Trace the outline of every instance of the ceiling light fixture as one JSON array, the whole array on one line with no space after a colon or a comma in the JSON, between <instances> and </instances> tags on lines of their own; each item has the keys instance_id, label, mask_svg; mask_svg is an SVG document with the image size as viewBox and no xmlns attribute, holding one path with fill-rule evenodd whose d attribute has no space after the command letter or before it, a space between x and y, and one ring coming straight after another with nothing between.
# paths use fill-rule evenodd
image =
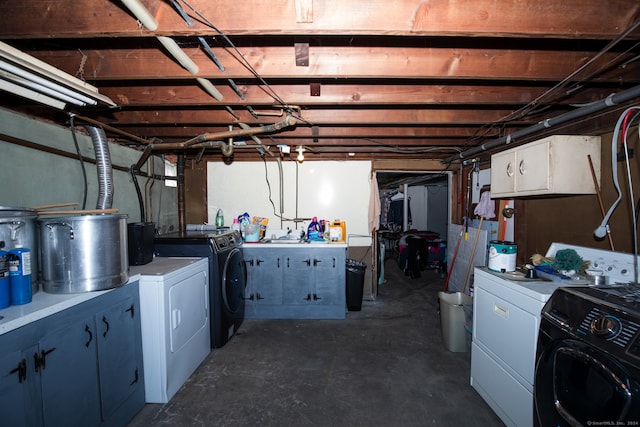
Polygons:
<instances>
[{"instance_id":1,"label":"ceiling light fixture","mask_svg":"<svg viewBox=\"0 0 640 427\"><path fill-rule=\"evenodd\" d=\"M18 50L0 41L0 89L31 100L60 109L64 109L68 103L82 107L88 105L96 105L100 102L112 106L116 105L111 99L99 93L97 88L82 81L48 64Z\"/></svg>"},{"instance_id":2,"label":"ceiling light fixture","mask_svg":"<svg viewBox=\"0 0 640 427\"><path fill-rule=\"evenodd\" d=\"M297 153L298 151L297 161L301 163L303 162L305 158L303 153L305 152L304 147L300 146L299 145L296 149Z\"/></svg>"}]
</instances>

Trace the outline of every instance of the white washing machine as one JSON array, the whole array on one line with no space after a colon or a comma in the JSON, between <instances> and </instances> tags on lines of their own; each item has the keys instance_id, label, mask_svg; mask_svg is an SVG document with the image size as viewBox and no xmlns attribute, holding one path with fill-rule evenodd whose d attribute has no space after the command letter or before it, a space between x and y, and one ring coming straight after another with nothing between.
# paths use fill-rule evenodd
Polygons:
<instances>
[{"instance_id":1,"label":"white washing machine","mask_svg":"<svg viewBox=\"0 0 640 427\"><path fill-rule=\"evenodd\" d=\"M141 266L130 267L131 274L141 274L139 285L145 386L146 403L165 403L169 401L210 352L210 347L209 267L207 258L156 258L151 263Z\"/></svg>"}]
</instances>

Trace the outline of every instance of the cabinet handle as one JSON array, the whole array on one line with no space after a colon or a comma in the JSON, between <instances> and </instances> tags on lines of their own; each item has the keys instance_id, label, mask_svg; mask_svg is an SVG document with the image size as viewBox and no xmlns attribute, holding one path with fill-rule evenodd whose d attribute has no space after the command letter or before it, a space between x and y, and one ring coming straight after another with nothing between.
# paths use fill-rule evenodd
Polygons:
<instances>
[{"instance_id":1,"label":"cabinet handle","mask_svg":"<svg viewBox=\"0 0 640 427\"><path fill-rule=\"evenodd\" d=\"M265 261L264 260L259 258L257 258L256 261L257 266L260 266L261 263Z\"/></svg>"},{"instance_id":2,"label":"cabinet handle","mask_svg":"<svg viewBox=\"0 0 640 427\"><path fill-rule=\"evenodd\" d=\"M134 378L130 385L132 385L138 382L139 378L139 373L137 368L136 367L134 374Z\"/></svg>"},{"instance_id":3,"label":"cabinet handle","mask_svg":"<svg viewBox=\"0 0 640 427\"><path fill-rule=\"evenodd\" d=\"M313 300L316 301L321 299L315 292L313 295Z\"/></svg>"},{"instance_id":4,"label":"cabinet handle","mask_svg":"<svg viewBox=\"0 0 640 427\"><path fill-rule=\"evenodd\" d=\"M280 268L280 259L278 256L277 261L277 268Z\"/></svg>"},{"instance_id":5,"label":"cabinet handle","mask_svg":"<svg viewBox=\"0 0 640 427\"><path fill-rule=\"evenodd\" d=\"M253 258L249 259L247 259L245 260L245 264L250 264L248 265L253 266L254 262L253 263Z\"/></svg>"},{"instance_id":6,"label":"cabinet handle","mask_svg":"<svg viewBox=\"0 0 640 427\"><path fill-rule=\"evenodd\" d=\"M505 170L507 177L512 177L513 175L513 168L511 162L510 162L507 164L506 171Z\"/></svg>"},{"instance_id":7,"label":"cabinet handle","mask_svg":"<svg viewBox=\"0 0 640 427\"><path fill-rule=\"evenodd\" d=\"M509 310L506 308L501 307L497 305L494 303L493 309L494 313L495 313L501 317L505 318L503 319L508 319L509 317Z\"/></svg>"},{"instance_id":8,"label":"cabinet handle","mask_svg":"<svg viewBox=\"0 0 640 427\"><path fill-rule=\"evenodd\" d=\"M246 297L242 299L249 300L254 300L254 295L252 292L247 299Z\"/></svg>"},{"instance_id":9,"label":"cabinet handle","mask_svg":"<svg viewBox=\"0 0 640 427\"><path fill-rule=\"evenodd\" d=\"M104 332L103 333L103 337L105 337L105 339L110 328L110 326L106 318L106 316L103 316L102 321L104 324L106 328Z\"/></svg>"},{"instance_id":10,"label":"cabinet handle","mask_svg":"<svg viewBox=\"0 0 640 427\"><path fill-rule=\"evenodd\" d=\"M26 365L26 359L23 358L18 364L17 367L10 371L10 374L18 373L18 381L20 384L24 381L26 380L26 374L27 370ZM36 355L37 357L37 352Z\"/></svg>"},{"instance_id":11,"label":"cabinet handle","mask_svg":"<svg viewBox=\"0 0 640 427\"><path fill-rule=\"evenodd\" d=\"M134 318L135 312L135 308L133 302L129 308L124 311L126 312L130 312L131 318Z\"/></svg>"},{"instance_id":12,"label":"cabinet handle","mask_svg":"<svg viewBox=\"0 0 640 427\"><path fill-rule=\"evenodd\" d=\"M92 341L93 337L90 327L87 325L85 325L85 331L89 336L88 340L85 344L86 348L87 346L87 349Z\"/></svg>"},{"instance_id":13,"label":"cabinet handle","mask_svg":"<svg viewBox=\"0 0 640 427\"><path fill-rule=\"evenodd\" d=\"M322 262L323 261L315 258L314 257L313 264L315 266L319 265L318 264Z\"/></svg>"},{"instance_id":14,"label":"cabinet handle","mask_svg":"<svg viewBox=\"0 0 640 427\"><path fill-rule=\"evenodd\" d=\"M258 292L256 295L256 300L260 300L264 299Z\"/></svg>"},{"instance_id":15,"label":"cabinet handle","mask_svg":"<svg viewBox=\"0 0 640 427\"><path fill-rule=\"evenodd\" d=\"M41 350L40 355L39 357L37 351L34 355L34 357L35 371L37 372L46 368L46 356L56 350L56 348L55 347L45 351L46 350Z\"/></svg>"},{"instance_id":16,"label":"cabinet handle","mask_svg":"<svg viewBox=\"0 0 640 427\"><path fill-rule=\"evenodd\" d=\"M524 161L525 160L521 160L519 164L519 171L520 175L524 175L527 171L526 165Z\"/></svg>"},{"instance_id":17,"label":"cabinet handle","mask_svg":"<svg viewBox=\"0 0 640 427\"><path fill-rule=\"evenodd\" d=\"M311 265L311 261L310 258L306 258L308 259L302 261L304 264L305 262L307 266L310 266Z\"/></svg>"},{"instance_id":18,"label":"cabinet handle","mask_svg":"<svg viewBox=\"0 0 640 427\"><path fill-rule=\"evenodd\" d=\"M304 297L304 300L309 301L311 300L311 295L309 294L308 293L305 299Z\"/></svg>"}]
</instances>

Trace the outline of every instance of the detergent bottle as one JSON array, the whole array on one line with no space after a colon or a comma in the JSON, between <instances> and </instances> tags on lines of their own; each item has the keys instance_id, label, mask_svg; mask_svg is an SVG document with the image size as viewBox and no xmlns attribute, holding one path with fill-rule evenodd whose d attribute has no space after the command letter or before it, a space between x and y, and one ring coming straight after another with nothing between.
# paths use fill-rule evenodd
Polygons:
<instances>
[{"instance_id":1,"label":"detergent bottle","mask_svg":"<svg viewBox=\"0 0 640 427\"><path fill-rule=\"evenodd\" d=\"M317 217L313 217L311 222L308 227L307 232L307 236L308 240L322 240L322 230L319 223L318 222Z\"/></svg>"}]
</instances>

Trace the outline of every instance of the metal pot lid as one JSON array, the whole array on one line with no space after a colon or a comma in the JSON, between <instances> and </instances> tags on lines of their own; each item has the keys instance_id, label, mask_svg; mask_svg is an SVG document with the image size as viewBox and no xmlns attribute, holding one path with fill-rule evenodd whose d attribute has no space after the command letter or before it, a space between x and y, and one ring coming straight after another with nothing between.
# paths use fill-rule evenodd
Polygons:
<instances>
[{"instance_id":1,"label":"metal pot lid","mask_svg":"<svg viewBox=\"0 0 640 427\"><path fill-rule=\"evenodd\" d=\"M0 217L37 217L37 212L35 209L22 207L10 207L0 206Z\"/></svg>"},{"instance_id":2,"label":"metal pot lid","mask_svg":"<svg viewBox=\"0 0 640 427\"><path fill-rule=\"evenodd\" d=\"M46 218L42 217L38 218L38 222L42 223L53 222L58 222L62 220L77 222L83 222L106 221L117 221L128 218L128 214L87 214L85 215L63 216L47 216Z\"/></svg>"}]
</instances>

